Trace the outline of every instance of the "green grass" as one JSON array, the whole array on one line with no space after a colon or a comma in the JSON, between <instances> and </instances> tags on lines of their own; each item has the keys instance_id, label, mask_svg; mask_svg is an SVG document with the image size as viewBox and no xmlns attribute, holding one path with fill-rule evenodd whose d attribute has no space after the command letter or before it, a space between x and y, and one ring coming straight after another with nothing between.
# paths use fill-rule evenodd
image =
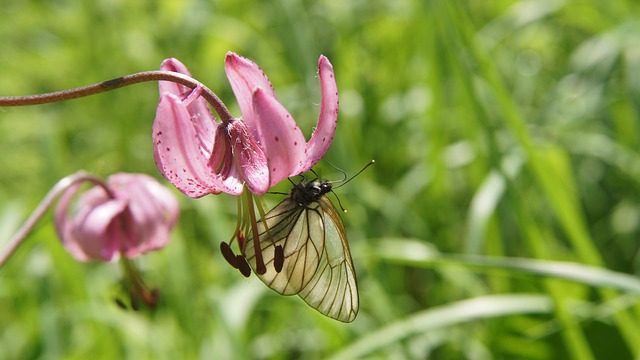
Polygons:
<instances>
[{"instance_id":1,"label":"green grass","mask_svg":"<svg viewBox=\"0 0 640 360\"><path fill-rule=\"evenodd\" d=\"M433 0L366 1L197 1L144 3L112 0L94 1L11 1L0 8L0 96L40 93L88 84L139 71L157 69L163 58L176 57L239 114L224 72L224 54L231 50L256 61L271 79L280 98L308 136L316 121L320 96L315 64L322 53L333 62L340 92L341 115L333 145L317 168L327 179L342 177L329 163L353 174L373 158L377 164L337 192L348 212L343 215L359 280L361 309L356 321L347 325L322 317L298 298L278 296L254 277L246 279L226 264L217 247L231 237L236 221L236 200L228 194L193 200L179 194L182 216L168 248L137 260L148 282L161 290L161 302L157 310L123 311L112 300L122 294L119 264L78 263L61 247L48 215L0 273L0 358L19 359L199 359L354 359L494 358L557 359L636 358L640 356L640 84L640 6L634 1L457 1ZM158 97L156 84L148 83L59 104L0 109L0 242L2 246L57 180L82 168L101 177L120 171L147 173L162 179L153 162L151 128ZM274 205L282 196L268 194L265 200Z\"/></svg>"}]
</instances>

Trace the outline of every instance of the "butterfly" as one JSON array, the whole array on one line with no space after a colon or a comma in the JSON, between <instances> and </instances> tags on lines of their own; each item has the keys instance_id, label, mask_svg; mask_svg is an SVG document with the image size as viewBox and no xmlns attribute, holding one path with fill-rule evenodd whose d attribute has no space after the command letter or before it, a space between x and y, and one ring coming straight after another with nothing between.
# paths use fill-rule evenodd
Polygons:
<instances>
[{"instance_id":1,"label":"butterfly","mask_svg":"<svg viewBox=\"0 0 640 360\"><path fill-rule=\"evenodd\" d=\"M344 226L337 210L325 194L332 192L332 182L325 180L308 182L303 180L294 185L288 196L265 215L257 223L259 245L267 271L261 274L256 271L257 265L253 235L247 237L243 252L244 257L259 278L270 288L283 295L298 295L310 306L326 316L344 322L351 322L355 319L359 309L359 300L356 276Z\"/></svg>"}]
</instances>

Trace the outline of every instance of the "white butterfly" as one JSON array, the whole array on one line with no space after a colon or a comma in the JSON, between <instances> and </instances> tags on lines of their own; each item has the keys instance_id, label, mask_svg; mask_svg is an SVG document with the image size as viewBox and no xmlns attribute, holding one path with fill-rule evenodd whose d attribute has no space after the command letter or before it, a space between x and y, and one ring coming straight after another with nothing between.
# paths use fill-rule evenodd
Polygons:
<instances>
[{"instance_id":1,"label":"white butterfly","mask_svg":"<svg viewBox=\"0 0 640 360\"><path fill-rule=\"evenodd\" d=\"M253 234L248 236L244 247L244 257L259 278L272 289L283 295L298 295L309 305L328 317L344 322L353 322L359 310L359 301L356 277L343 223L336 209L326 195L333 188L330 181L317 181L307 182L303 180L294 186L287 197L257 222L261 252L266 266L266 272L260 275L256 269L256 260Z\"/></svg>"}]
</instances>

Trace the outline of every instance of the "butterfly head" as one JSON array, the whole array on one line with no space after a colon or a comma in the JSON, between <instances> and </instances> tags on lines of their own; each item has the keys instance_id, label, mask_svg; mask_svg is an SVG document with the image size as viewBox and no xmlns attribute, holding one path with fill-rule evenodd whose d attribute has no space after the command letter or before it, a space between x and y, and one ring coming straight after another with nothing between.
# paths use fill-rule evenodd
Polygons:
<instances>
[{"instance_id":1,"label":"butterfly head","mask_svg":"<svg viewBox=\"0 0 640 360\"><path fill-rule=\"evenodd\" d=\"M290 197L297 203L303 205L307 205L313 202L317 201L323 196L332 190L332 183L327 180L307 182L303 180L295 185L291 190Z\"/></svg>"}]
</instances>

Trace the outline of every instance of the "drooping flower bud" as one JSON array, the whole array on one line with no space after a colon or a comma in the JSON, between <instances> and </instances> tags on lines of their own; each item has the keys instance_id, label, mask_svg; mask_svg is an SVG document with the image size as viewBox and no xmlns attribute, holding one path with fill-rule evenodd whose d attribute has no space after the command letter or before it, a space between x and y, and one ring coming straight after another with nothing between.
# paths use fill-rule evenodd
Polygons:
<instances>
[{"instance_id":1,"label":"drooping flower bud","mask_svg":"<svg viewBox=\"0 0 640 360\"><path fill-rule=\"evenodd\" d=\"M169 241L170 233L177 220L179 212L178 202L172 192L148 175L138 174L119 173L109 177L102 186L95 186L79 195L77 202L73 202L80 189L81 183L74 183L63 193L55 210L55 223L57 232L65 248L79 261L115 261L121 256L128 258L165 247Z\"/></svg>"}]
</instances>

